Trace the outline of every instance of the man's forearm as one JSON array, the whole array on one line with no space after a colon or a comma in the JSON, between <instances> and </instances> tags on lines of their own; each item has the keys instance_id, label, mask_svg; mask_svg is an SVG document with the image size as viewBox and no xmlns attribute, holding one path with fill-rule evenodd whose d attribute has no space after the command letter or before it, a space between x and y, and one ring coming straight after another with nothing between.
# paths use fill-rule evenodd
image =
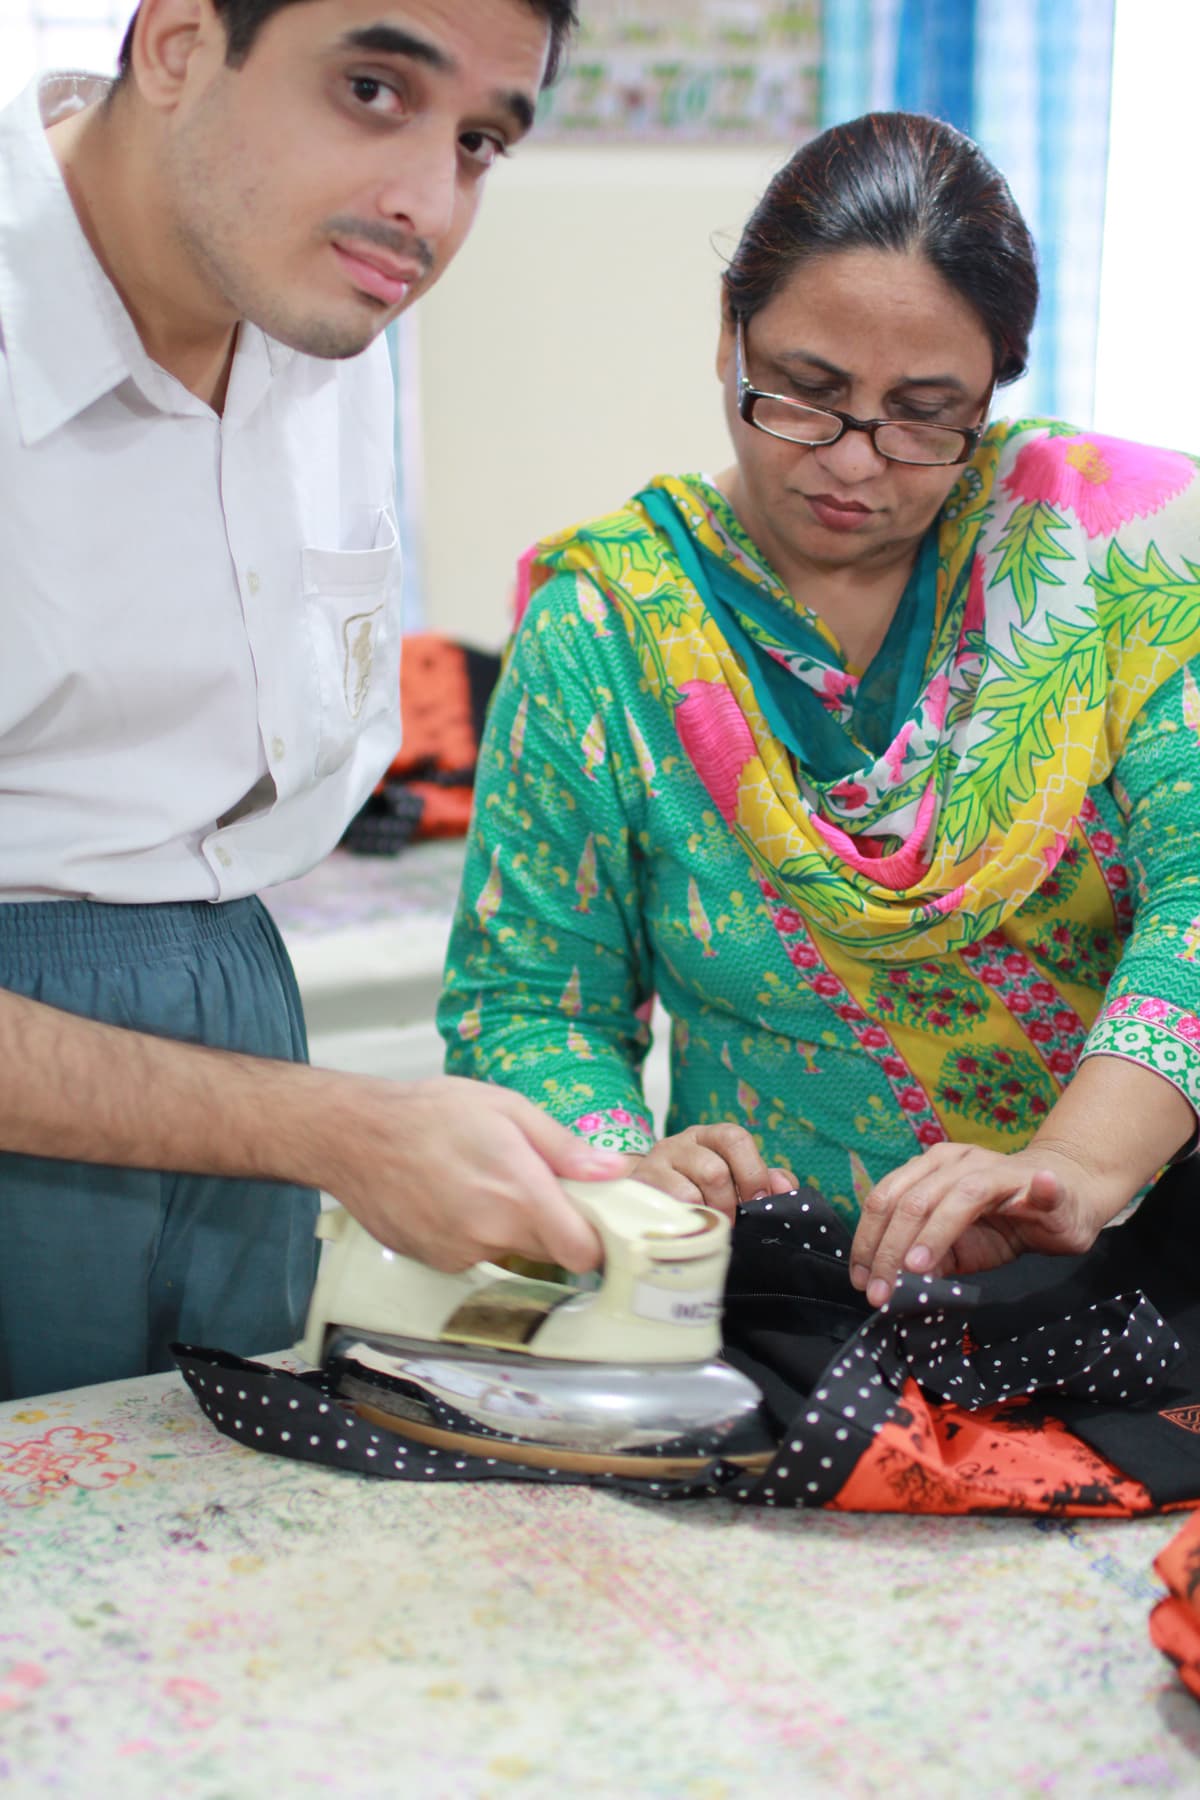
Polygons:
<instances>
[{"instance_id":1,"label":"man's forearm","mask_svg":"<svg viewBox=\"0 0 1200 1800\"><path fill-rule=\"evenodd\" d=\"M185 1044L97 1022L0 990L0 1149L75 1161L321 1184L333 1151L326 1099L347 1078L283 1062Z\"/></svg>"},{"instance_id":2,"label":"man's forearm","mask_svg":"<svg viewBox=\"0 0 1200 1800\"><path fill-rule=\"evenodd\" d=\"M558 1186L558 1177L604 1180L621 1174L622 1157L592 1148L520 1096L497 1087L444 1077L401 1083L199 1047L93 1022L0 990L0 1149L90 1163L274 1180L322 1188L340 1200L381 1244L444 1269L460 1269L505 1250L582 1271L597 1265L599 1240Z\"/></svg>"}]
</instances>

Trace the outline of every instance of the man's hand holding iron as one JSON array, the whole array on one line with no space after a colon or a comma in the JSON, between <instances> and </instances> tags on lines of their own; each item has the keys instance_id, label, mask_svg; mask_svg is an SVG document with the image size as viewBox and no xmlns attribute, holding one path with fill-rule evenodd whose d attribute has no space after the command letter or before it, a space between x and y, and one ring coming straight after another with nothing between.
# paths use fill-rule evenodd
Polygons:
<instances>
[{"instance_id":1,"label":"man's hand holding iron","mask_svg":"<svg viewBox=\"0 0 1200 1800\"><path fill-rule=\"evenodd\" d=\"M627 1172L621 1154L594 1149L513 1090L447 1076L400 1086L390 1082L329 1075L326 1079L349 1084L329 1116L339 1127L317 1156L323 1185L383 1244L450 1273L509 1252L581 1273L599 1265L601 1247L595 1232L563 1195L557 1178L613 1179Z\"/></svg>"},{"instance_id":2,"label":"man's hand holding iron","mask_svg":"<svg viewBox=\"0 0 1200 1800\"><path fill-rule=\"evenodd\" d=\"M514 1091L449 1076L406 1084L176 1042L77 1017L0 990L0 1064L13 1072L0 1089L0 1144L19 1153L126 1166L213 1172L242 1179L282 1181L323 1188L347 1208L381 1243L444 1270L458 1270L508 1251L582 1272L600 1261L599 1240L559 1187L558 1178L613 1179L624 1173L625 1157L593 1148Z\"/></svg>"}]
</instances>

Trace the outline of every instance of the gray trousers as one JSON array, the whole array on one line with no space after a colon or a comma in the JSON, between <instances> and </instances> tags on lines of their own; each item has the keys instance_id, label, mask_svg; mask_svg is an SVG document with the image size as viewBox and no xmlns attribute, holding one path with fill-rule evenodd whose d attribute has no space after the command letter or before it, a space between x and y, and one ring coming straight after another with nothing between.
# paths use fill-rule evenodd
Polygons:
<instances>
[{"instance_id":1,"label":"gray trousers","mask_svg":"<svg viewBox=\"0 0 1200 1800\"><path fill-rule=\"evenodd\" d=\"M282 1184L99 1166L0 1153L0 1400L171 1368L167 1345L176 1338L249 1355L290 1345L300 1334L315 1272L317 1196L310 1190ZM303 1015L291 963L272 920L260 901L250 899L214 906L202 903L138 906L69 902L0 904L0 986L72 1013L158 1035L293 1061L308 1060Z\"/></svg>"}]
</instances>

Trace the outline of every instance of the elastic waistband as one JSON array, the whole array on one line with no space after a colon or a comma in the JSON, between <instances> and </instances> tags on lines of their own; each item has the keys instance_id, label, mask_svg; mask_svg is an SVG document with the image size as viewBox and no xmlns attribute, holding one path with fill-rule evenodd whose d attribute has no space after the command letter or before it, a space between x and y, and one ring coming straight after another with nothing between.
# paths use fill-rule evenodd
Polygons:
<instances>
[{"instance_id":1,"label":"elastic waistband","mask_svg":"<svg viewBox=\"0 0 1200 1800\"><path fill-rule=\"evenodd\" d=\"M218 904L199 902L124 905L89 901L15 902L0 904L0 971L35 972L50 965L115 964L174 959L258 930L270 919L258 898L249 897Z\"/></svg>"}]
</instances>

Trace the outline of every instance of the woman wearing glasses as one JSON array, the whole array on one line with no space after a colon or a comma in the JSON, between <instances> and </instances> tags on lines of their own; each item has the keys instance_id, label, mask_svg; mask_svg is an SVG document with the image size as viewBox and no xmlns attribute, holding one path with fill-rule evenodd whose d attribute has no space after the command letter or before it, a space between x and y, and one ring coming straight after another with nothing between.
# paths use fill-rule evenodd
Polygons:
<instances>
[{"instance_id":1,"label":"woman wearing glasses","mask_svg":"<svg viewBox=\"0 0 1200 1800\"><path fill-rule=\"evenodd\" d=\"M522 564L524 607L480 762L475 824L440 1015L452 1070L511 1084L667 1190L720 1205L801 1179L858 1220L852 1279L880 1304L901 1269L982 1269L1028 1250L1077 1252L1193 1139L1200 1080L1200 692L1188 662L1200 652L1200 484L1192 458L1130 445L1053 422L986 424L993 389L1021 374L1038 296L1033 245L1004 182L972 143L935 120L891 113L833 129L799 150L766 191L725 274L718 358L736 461L718 477L656 477L622 511L543 541ZM638 1081L653 995L672 1019L672 1101L665 1139L655 1145Z\"/></svg>"}]
</instances>

